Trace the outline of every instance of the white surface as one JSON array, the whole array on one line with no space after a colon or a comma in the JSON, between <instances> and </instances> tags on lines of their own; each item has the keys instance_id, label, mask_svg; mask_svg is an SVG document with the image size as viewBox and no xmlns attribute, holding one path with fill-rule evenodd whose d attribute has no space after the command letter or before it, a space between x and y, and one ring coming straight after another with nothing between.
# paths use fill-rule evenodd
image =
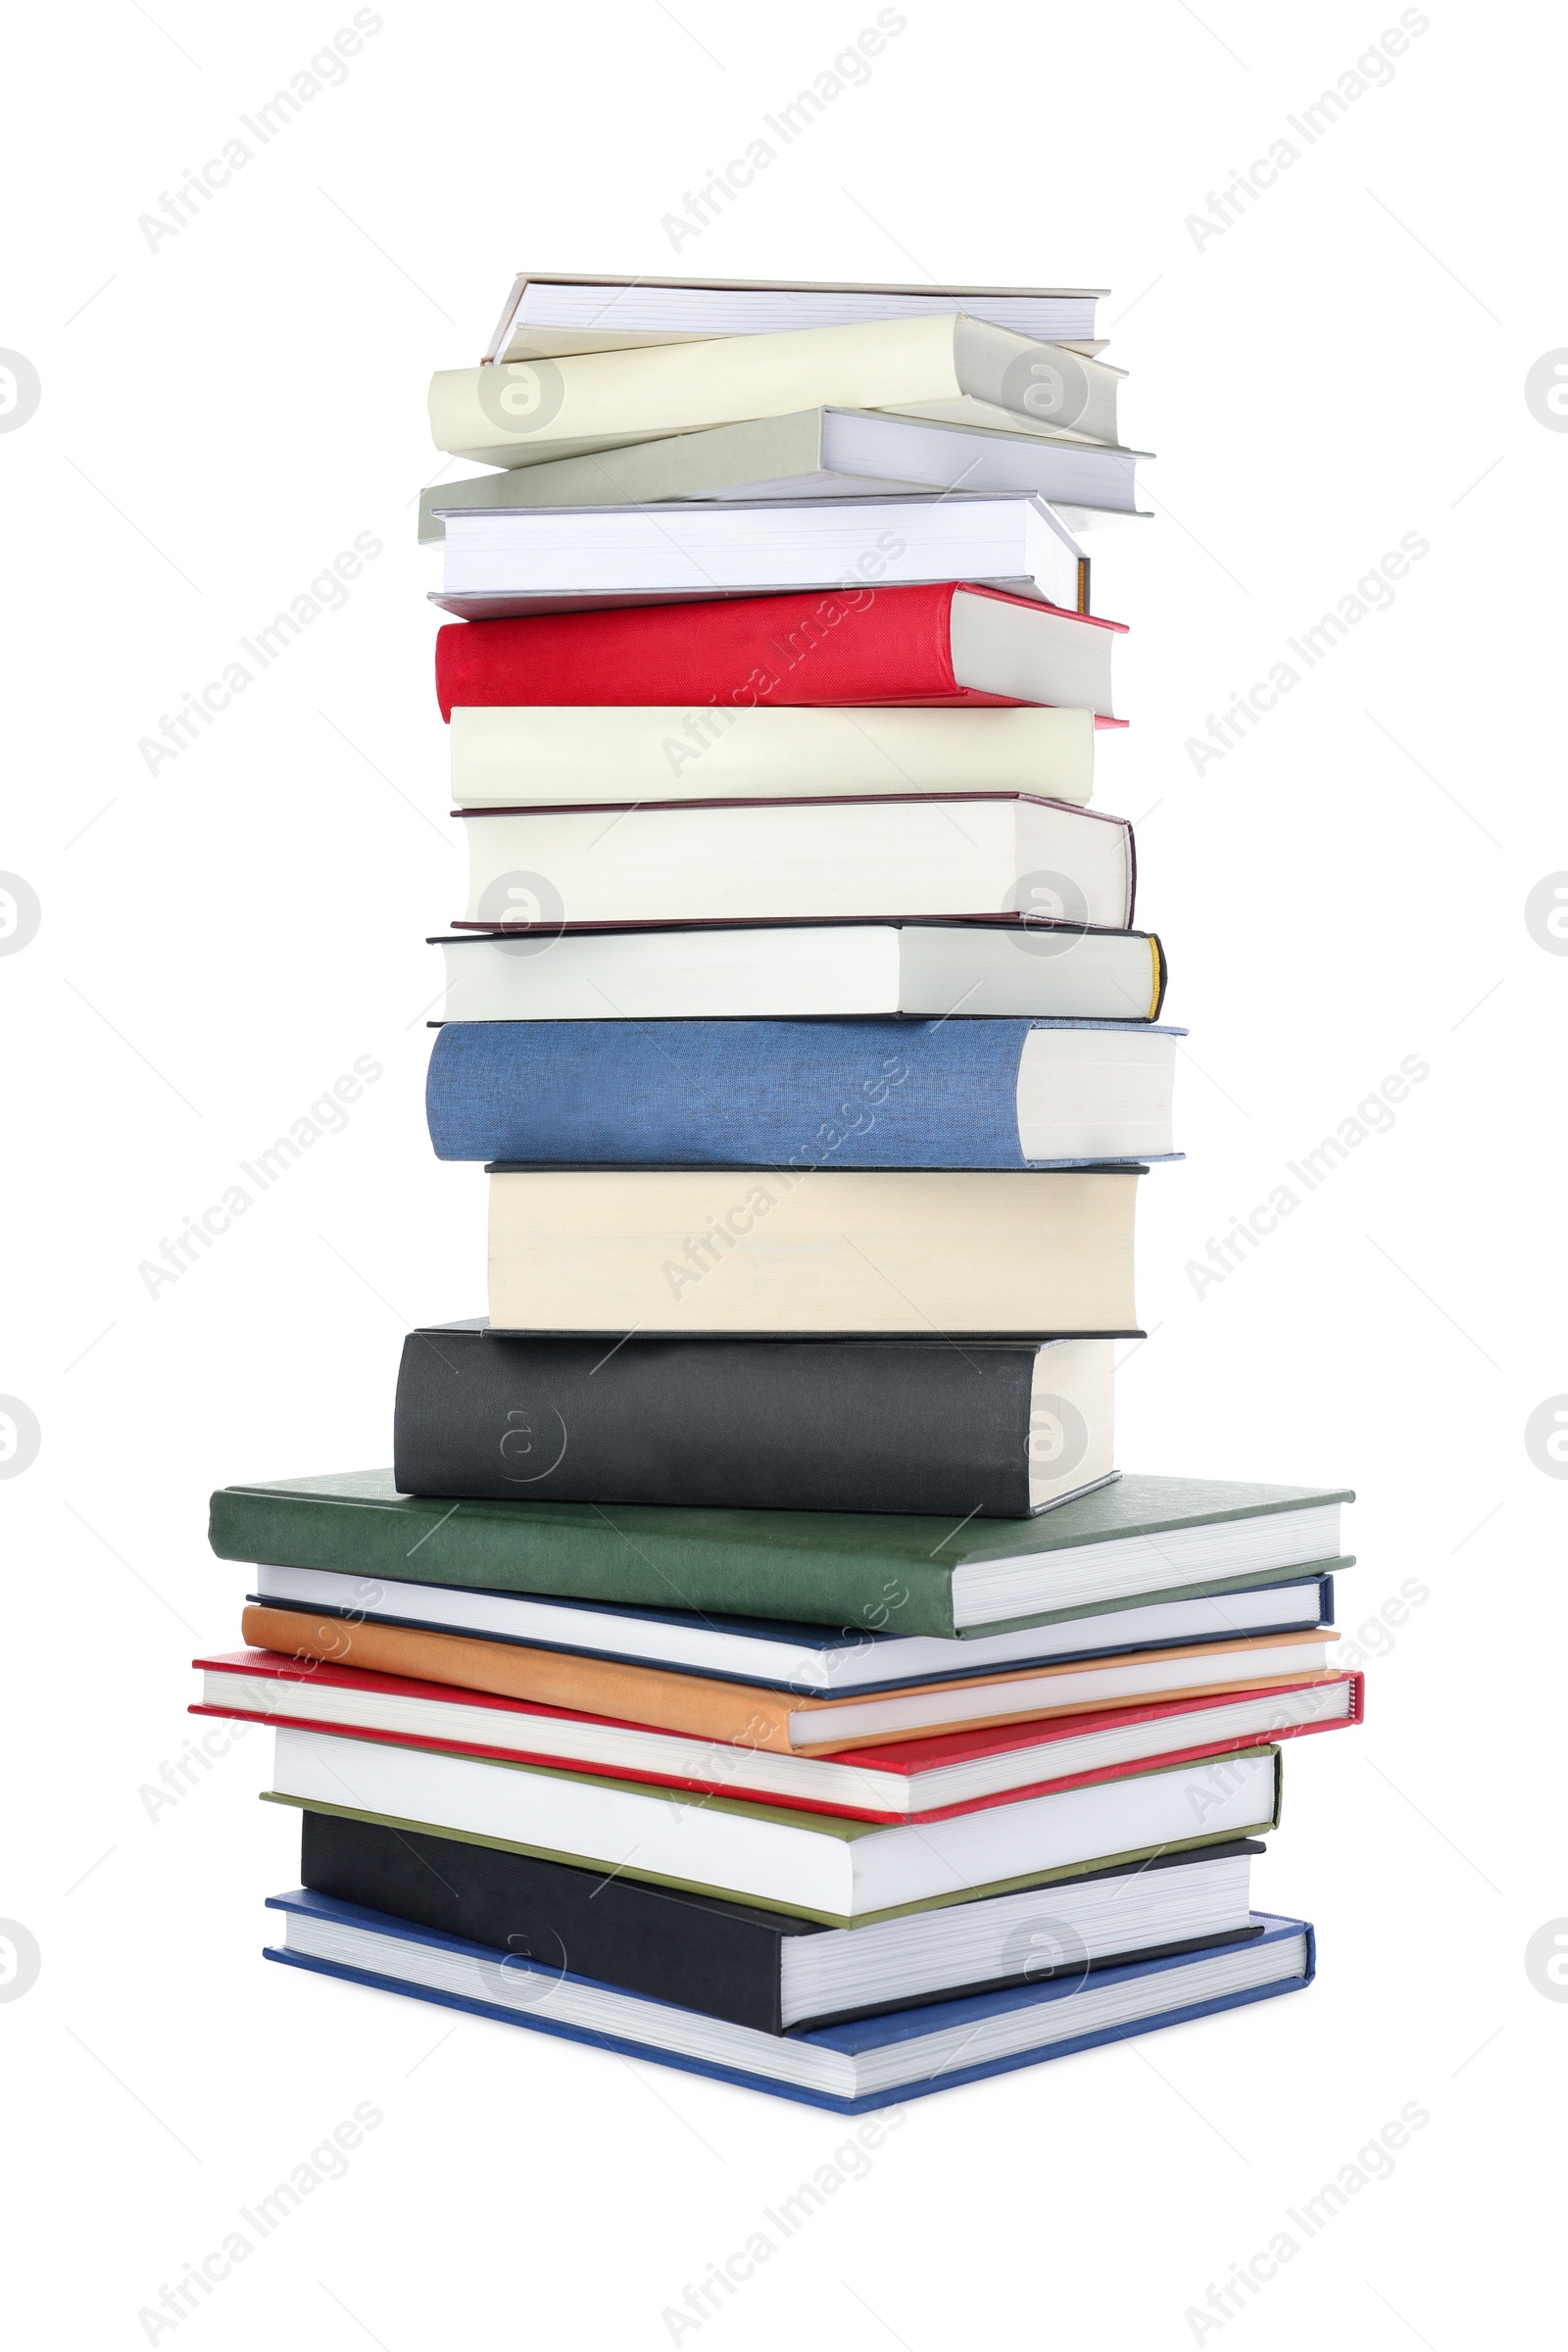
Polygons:
<instances>
[{"instance_id":1,"label":"white surface","mask_svg":"<svg viewBox=\"0 0 1568 2352\"><path fill-rule=\"evenodd\" d=\"M0 861L40 893L44 928L0 969L8 1063L8 1255L0 1385L40 1417L43 1450L0 1494L9 1654L3 1914L39 1939L39 1981L1 2012L17 2340L140 2346L138 2317L365 2101L385 2119L160 2346L409 2352L437 2341L875 2352L984 2340L1188 2352L1187 2310L1284 2229L1300 2250L1204 2343L1208 2352L1533 2342L1555 2304L1559 2072L1568 2016L1526 1978L1527 1939L1565 1912L1557 1715L1565 1486L1532 1466L1523 1424L1568 1383L1561 1276L1561 1038L1568 966L1526 933L1526 894L1564 866L1559 693L1567 445L1525 407L1526 371L1568 339L1560 273L1562 20L1439 9L1396 66L1201 252L1184 225L1399 17L1363 8L925 9L716 220L673 252L661 223L877 14L612 5L594 16L407 6L175 235L151 252L136 224L354 14L151 4L17 20L10 158L18 199L1 339L38 367L43 404L0 448L8 514L9 808ZM430 1157L419 1105L439 930L460 887L412 498L435 469L422 408L428 371L477 357L515 268L909 278L1099 283L1156 522L1091 538L1101 608L1126 620L1128 735L1101 742L1099 805L1138 818L1142 906L1172 951L1187 1161L1148 1179L1138 1254L1149 1340L1120 1373L1121 1458L1141 1468L1357 1486L1341 1624L1378 1626L1366 1730L1303 1742L1254 1901L1317 1922L1322 1976L1305 1995L921 2102L868 2154L836 2119L263 1966L261 1894L298 1883L294 1824L257 1802L269 1740L250 1735L151 1820L137 1791L183 1752L195 1651L234 1645L246 1570L213 1563L203 1529L212 1485L385 1460L401 1323L475 1312L482 1301L483 1179ZM365 1054L386 1073L185 1276L150 1299L135 1269ZM365 531L385 550L183 755L150 777L135 745ZM1182 747L1411 530L1432 550L1236 749L1197 777ZM1199 1299L1183 1270L1410 1054L1432 1074L1240 1267ZM1451 1705L1485 1640L1506 1642L1507 1803ZM1432 2118L1309 2241L1286 2219L1413 2101ZM762 2228L774 2254L677 2339L660 2315ZM848 2145L841 2186L785 2240L760 2218ZM82 1709L63 1731L47 1663L69 1589Z\"/></svg>"}]
</instances>

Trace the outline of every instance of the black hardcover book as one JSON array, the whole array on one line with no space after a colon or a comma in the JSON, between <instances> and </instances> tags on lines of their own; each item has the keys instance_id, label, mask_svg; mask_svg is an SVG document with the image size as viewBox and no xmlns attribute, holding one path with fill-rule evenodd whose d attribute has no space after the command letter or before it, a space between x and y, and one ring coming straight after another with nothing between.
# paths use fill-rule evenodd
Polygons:
<instances>
[{"instance_id":1,"label":"black hardcover book","mask_svg":"<svg viewBox=\"0 0 1568 2352\"><path fill-rule=\"evenodd\" d=\"M314 1891L495 1948L497 2000L543 2009L556 1980L566 1972L773 2034L1250 1938L1263 1932L1250 1916L1250 1862L1262 1843L1246 1839L1054 1881L1036 1889L919 1911L853 1931L586 1870L477 1842L306 1810L302 1816L301 1883Z\"/></svg>"},{"instance_id":2,"label":"black hardcover book","mask_svg":"<svg viewBox=\"0 0 1568 2352\"><path fill-rule=\"evenodd\" d=\"M395 1482L401 1493L429 1496L1022 1519L1109 1481L1113 1471L1112 1342L1083 1339L1004 1341L631 1338L609 1349L602 1338L498 1334L472 1323L418 1329L405 1340L395 1406Z\"/></svg>"}]
</instances>

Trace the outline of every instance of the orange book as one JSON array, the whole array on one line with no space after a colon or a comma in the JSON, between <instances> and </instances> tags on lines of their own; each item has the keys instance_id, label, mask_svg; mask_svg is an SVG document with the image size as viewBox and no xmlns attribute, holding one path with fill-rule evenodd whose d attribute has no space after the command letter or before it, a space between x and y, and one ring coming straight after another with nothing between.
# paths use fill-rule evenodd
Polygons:
<instances>
[{"instance_id":1,"label":"orange book","mask_svg":"<svg viewBox=\"0 0 1568 2352\"><path fill-rule=\"evenodd\" d=\"M824 1699L751 1685L495 1642L251 1604L242 1613L242 1638L251 1647L666 1730L736 1745L808 1755L1110 1708L1334 1679L1325 1654L1336 1634L1315 1629L1081 1660Z\"/></svg>"}]
</instances>

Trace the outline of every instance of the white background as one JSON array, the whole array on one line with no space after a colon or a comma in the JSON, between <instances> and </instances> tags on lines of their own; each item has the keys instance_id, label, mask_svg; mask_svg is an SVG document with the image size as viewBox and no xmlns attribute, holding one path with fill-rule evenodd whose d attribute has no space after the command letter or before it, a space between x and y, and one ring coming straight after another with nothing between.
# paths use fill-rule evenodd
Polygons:
<instances>
[{"instance_id":1,"label":"white background","mask_svg":"<svg viewBox=\"0 0 1568 2352\"><path fill-rule=\"evenodd\" d=\"M1170 1015L1194 1032L1178 1104L1188 1162L1145 1183L1139 1275L1149 1339L1123 1374L1121 1458L1131 1467L1356 1486L1346 1629L1416 1579L1429 1590L1373 1670L1367 1730L1290 1756L1284 1830L1254 1877L1259 1901L1318 1922L1322 1977L1307 1995L915 2103L875 2159L685 2342L782 2345L1408 2346L1521 2339L1553 2234L1566 2010L1526 1979L1526 1940L1568 1909L1558 1795L1563 1487L1526 1456L1526 1417L1568 1385L1559 1239L1563 960L1527 934L1526 894L1568 861L1562 808L1560 564L1567 442L1526 408L1526 371L1562 344L1560 24L1543 11L1437 7L1396 67L1310 147L1285 126L1398 18L1393 6L910 7L865 86L850 90L677 258L661 220L874 19L848 1L765 12L628 0L578 13L392 5L357 59L181 230L151 249L138 223L351 18L293 0L262 12L107 1L15 30L6 166L13 247L0 337L39 370L38 413L1 442L10 683L0 864L37 890L42 928L0 967L10 1120L1 1387L39 1418L38 1459L1 1487L8 1664L0 1911L38 1939L38 1982L1 2009L12 2334L22 2343L141 2344L139 2314L364 2100L385 2117L350 2161L163 2341L229 2347L668 2343L663 2313L848 2136L832 2116L262 1965L263 1894L294 1883L293 1819L255 1801L268 1768L260 1731L153 1817L139 1793L183 1747L195 1651L234 1646L244 1575L205 1547L212 1486L384 1461L402 1328L481 1305L483 1178L431 1159L420 1115L435 931L460 907L413 502L435 468L422 412L429 370L476 359L514 269L1099 284L1158 519L1095 538L1098 609L1130 621L1127 737L1102 743L1100 805L1141 818L1142 914L1172 951ZM136 1269L363 1054L384 1068L350 1115L185 1274L151 1298ZM1409 531L1431 552L1246 741L1198 776L1184 745ZM197 743L150 776L137 744L363 532L384 552ZM1199 1297L1184 1268L1409 1054L1431 1075L1242 1268ZM1241 2313L1201 2335L1186 2315L1411 2100L1431 2122ZM1300 159L1226 231L1197 244L1186 218L1284 134Z\"/></svg>"}]
</instances>

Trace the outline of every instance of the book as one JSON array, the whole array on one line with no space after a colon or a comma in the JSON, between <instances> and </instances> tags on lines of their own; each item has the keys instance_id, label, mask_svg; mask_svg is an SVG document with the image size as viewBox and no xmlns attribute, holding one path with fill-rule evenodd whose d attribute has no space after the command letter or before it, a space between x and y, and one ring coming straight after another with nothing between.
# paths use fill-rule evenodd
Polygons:
<instances>
[{"instance_id":1,"label":"book","mask_svg":"<svg viewBox=\"0 0 1568 2352\"><path fill-rule=\"evenodd\" d=\"M608 823L606 808L486 808L458 812L469 855L467 909L453 927L553 933L567 928L750 921L989 916L1040 929L1060 922L1117 930L1131 924L1135 883L1134 836L1126 819L1019 794L623 806Z\"/></svg>"},{"instance_id":2,"label":"book","mask_svg":"<svg viewBox=\"0 0 1568 2352\"><path fill-rule=\"evenodd\" d=\"M1123 371L1102 361L950 311L933 315L865 320L837 325L439 370L431 378L428 407L433 444L448 455L507 467L608 449L684 431L824 405L888 410L950 421L1002 426L1117 446L1116 393Z\"/></svg>"},{"instance_id":3,"label":"book","mask_svg":"<svg viewBox=\"0 0 1568 2352\"><path fill-rule=\"evenodd\" d=\"M1090 612L1090 563L1050 506L1028 494L991 494L967 490L940 494L910 493L893 498L485 509L455 505L445 511L443 585L429 600L459 617L481 619L706 599L828 590L864 580L886 585L962 580L1083 613Z\"/></svg>"},{"instance_id":4,"label":"book","mask_svg":"<svg viewBox=\"0 0 1568 2352\"><path fill-rule=\"evenodd\" d=\"M755 1022L732 1020L458 1021L437 1032L427 1076L424 1107L437 1157L539 1163L780 1166L795 1160L844 1167L1009 1169L1174 1158L1171 1119L1177 1030L1143 1024L1050 1024L1004 1019Z\"/></svg>"},{"instance_id":5,"label":"book","mask_svg":"<svg viewBox=\"0 0 1568 2352\"><path fill-rule=\"evenodd\" d=\"M1155 1769L1131 1768L1091 1785L1005 1799L944 1820L888 1825L509 1761L492 1760L319 1731L283 1728L274 1732L274 1800L512 1845L543 1856L804 1914L837 1926L1047 1882L1053 1874L1255 1836L1278 1824L1281 1749L1273 1746Z\"/></svg>"},{"instance_id":6,"label":"book","mask_svg":"<svg viewBox=\"0 0 1568 2352\"><path fill-rule=\"evenodd\" d=\"M710 1612L829 1627L869 1645L879 1632L965 1641L1121 1602L1234 1590L1246 1578L1282 1583L1294 1570L1342 1568L1340 1506L1354 1497L1345 1491L1132 1474L1034 1519L933 1529L929 1517L484 1501L451 1501L400 1494L390 1468L223 1488L211 1496L210 1544L219 1557L363 1579L349 1604L373 1609L383 1580L406 1590L432 1586L488 1594L527 1593L653 1611ZM635 1654L646 1655L650 1632L640 1624Z\"/></svg>"},{"instance_id":7,"label":"book","mask_svg":"<svg viewBox=\"0 0 1568 2352\"><path fill-rule=\"evenodd\" d=\"M436 639L436 691L444 718L455 706L679 705L747 710L757 706L1058 705L1086 709L1111 724L1112 649L1126 625L961 582L872 588L861 584L817 594L742 597L443 625Z\"/></svg>"},{"instance_id":8,"label":"book","mask_svg":"<svg viewBox=\"0 0 1568 2352\"><path fill-rule=\"evenodd\" d=\"M462 807L586 804L598 806L683 799L734 801L1011 790L1077 805L1092 798L1095 722L1089 711L1048 707L999 707L954 710L770 708L680 710L659 706L543 707L455 707L450 735L452 799Z\"/></svg>"},{"instance_id":9,"label":"book","mask_svg":"<svg viewBox=\"0 0 1568 2352\"><path fill-rule=\"evenodd\" d=\"M246 1642L291 1654L303 1646L341 1664L358 1627L440 1633L493 1644L619 1661L814 1697L908 1689L1004 1670L1333 1627L1334 1578L1324 1572L1269 1570L1160 1600L1124 1600L1056 1614L1007 1633L950 1639L874 1630L865 1624L835 1629L775 1619L727 1617L705 1611L642 1608L261 1563L241 1629ZM387 1671L429 1672L429 1652L388 1645L379 1659ZM486 1687L492 1676L483 1659L464 1659L462 1675L468 1687ZM325 1627L302 1622L312 1616L334 1621ZM891 1600L883 1614L889 1623L898 1612Z\"/></svg>"},{"instance_id":10,"label":"book","mask_svg":"<svg viewBox=\"0 0 1568 2352\"><path fill-rule=\"evenodd\" d=\"M1094 338L1096 301L1105 290L740 280L520 272L514 279L484 357L491 362L733 335L826 327L888 318L924 317L959 310L971 317L1036 339L1075 342Z\"/></svg>"},{"instance_id":11,"label":"book","mask_svg":"<svg viewBox=\"0 0 1568 2352\"><path fill-rule=\"evenodd\" d=\"M419 494L419 542L438 543L445 534L444 515L455 510L647 504L680 500L860 497L922 489L1024 492L1048 501L1070 531L1137 515L1136 466L1148 453L962 424L943 424L868 411L820 408L661 438L610 451L436 483Z\"/></svg>"},{"instance_id":12,"label":"book","mask_svg":"<svg viewBox=\"0 0 1568 2352\"><path fill-rule=\"evenodd\" d=\"M776 1769L755 1759L815 1757L1004 1726L1072 1719L1114 1709L1234 1693L1250 1697L1335 1679L1325 1647L1333 1632L1286 1633L979 1675L875 1692L849 1692L819 1698L609 1660L282 1611L246 1607L241 1634L251 1650L276 1652L283 1673L292 1659L357 1676L393 1677L438 1702L454 1690L487 1694L500 1708L488 1745L502 1747L523 1735L505 1713L513 1705L600 1721L601 1731L534 1725L537 1740L572 1741L617 1759L655 1752L602 1727L676 1734L696 1746L658 1752L685 1758L681 1778L708 1784L717 1776ZM432 1727L457 1718L410 1699L407 1720L425 1722L430 1743L440 1743ZM778 1765L778 1787L801 1797L813 1780ZM985 1766L1003 1779L1023 1766ZM1281 1721L1298 1719L1293 1702ZM1319 1706L1303 1700L1307 1720Z\"/></svg>"},{"instance_id":13,"label":"book","mask_svg":"<svg viewBox=\"0 0 1568 2352\"><path fill-rule=\"evenodd\" d=\"M394 1420L394 1475L401 1492L430 1495L823 1511L914 1512L1019 1519L1052 1507L1113 1477L1113 1342L987 1343L961 1350L943 1341L628 1340L607 1362L599 1341L492 1334L478 1321L418 1329L404 1339Z\"/></svg>"},{"instance_id":14,"label":"book","mask_svg":"<svg viewBox=\"0 0 1568 2352\"><path fill-rule=\"evenodd\" d=\"M786 1018L888 1015L964 1021L989 1016L1152 1022L1163 1004L1169 969L1161 940L1151 934L1025 922L684 925L576 933L546 927L500 936L462 932L430 941L445 953L447 1021Z\"/></svg>"},{"instance_id":15,"label":"book","mask_svg":"<svg viewBox=\"0 0 1568 2352\"><path fill-rule=\"evenodd\" d=\"M286 1916L285 1942L263 1953L269 1960L659 2063L849 2116L868 2115L877 2108L1301 1989L1315 1974L1314 1933L1306 1923L1258 1913L1262 1935L1243 1943L1004 1990L775 2037L567 1975L514 1970L492 1949L299 1891L268 1899ZM807 2181L781 2204L801 2217L812 2211L822 2191ZM792 2228L765 2207L782 2239Z\"/></svg>"},{"instance_id":16,"label":"book","mask_svg":"<svg viewBox=\"0 0 1568 2352\"><path fill-rule=\"evenodd\" d=\"M583 1770L612 1779L883 1823L944 1820L1002 1799L1095 1783L1124 1766L1186 1762L1360 1722L1360 1677L1348 1673L1279 1679L1138 1706L1119 1706L1020 1721L1002 1721L856 1746L783 1752L746 1730L738 1740L669 1731L633 1719L516 1700L492 1693L262 1647L193 1660L204 1676L203 1696L190 1713L364 1738L480 1758ZM1221 1670L1250 1662L1237 1652Z\"/></svg>"},{"instance_id":17,"label":"book","mask_svg":"<svg viewBox=\"0 0 1568 2352\"><path fill-rule=\"evenodd\" d=\"M1242 1840L1054 1882L1048 1899L1032 1890L920 1911L871 1926L833 1930L814 1920L615 1878L467 1840L415 1833L306 1809L301 1816L301 1880L315 1893L487 1946L518 1993L536 1973L539 1992L563 1969L773 2035L1022 1984L1081 1978L1105 1967L1253 1940L1261 1931L1250 1911L1250 1863L1262 1844Z\"/></svg>"},{"instance_id":18,"label":"book","mask_svg":"<svg viewBox=\"0 0 1568 2352\"><path fill-rule=\"evenodd\" d=\"M617 1344L634 1334L859 1336L1138 1337L1132 1267L1137 1167L998 1172L819 1168L532 1169L490 1166L487 1313L495 1330L605 1334Z\"/></svg>"}]
</instances>

